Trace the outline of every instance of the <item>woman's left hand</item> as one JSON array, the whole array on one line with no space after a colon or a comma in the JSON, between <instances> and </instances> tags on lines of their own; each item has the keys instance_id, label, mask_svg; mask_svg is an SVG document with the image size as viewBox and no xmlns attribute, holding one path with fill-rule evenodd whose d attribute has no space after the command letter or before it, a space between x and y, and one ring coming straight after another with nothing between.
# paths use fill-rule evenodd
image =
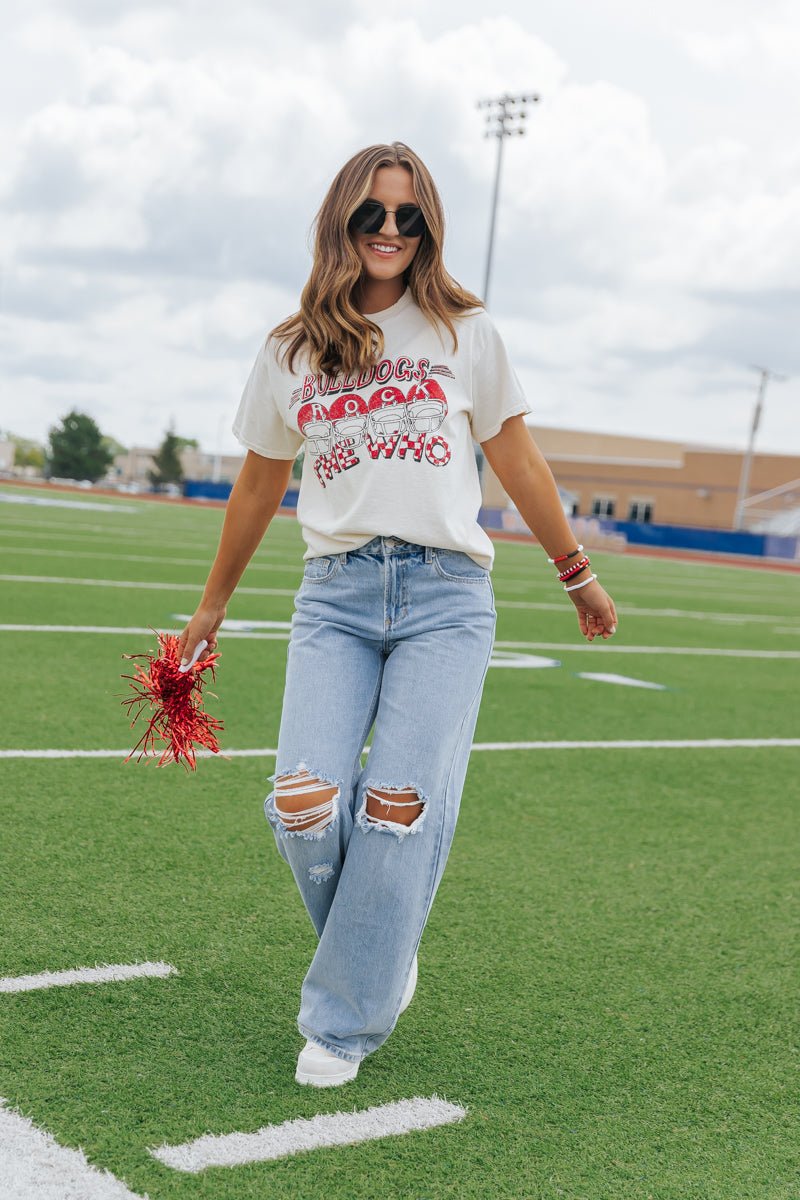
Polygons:
<instances>
[{"instance_id":1,"label":"woman's left hand","mask_svg":"<svg viewBox=\"0 0 800 1200\"><path fill-rule=\"evenodd\" d=\"M577 610L580 632L591 642L597 635L607 639L617 631L617 617L613 600L596 580L568 594Z\"/></svg>"}]
</instances>

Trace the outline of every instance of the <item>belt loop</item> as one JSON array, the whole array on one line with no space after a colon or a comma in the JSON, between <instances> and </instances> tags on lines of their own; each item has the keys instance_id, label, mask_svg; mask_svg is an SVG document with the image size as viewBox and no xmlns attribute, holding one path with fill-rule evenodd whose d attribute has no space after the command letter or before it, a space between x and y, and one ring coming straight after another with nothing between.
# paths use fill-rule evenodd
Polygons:
<instances>
[{"instance_id":1,"label":"belt loop","mask_svg":"<svg viewBox=\"0 0 800 1200\"><path fill-rule=\"evenodd\" d=\"M431 564L433 557L433 550L431 546L427 545L425 547L425 564Z\"/></svg>"},{"instance_id":2,"label":"belt loop","mask_svg":"<svg viewBox=\"0 0 800 1200\"><path fill-rule=\"evenodd\" d=\"M347 561L348 552L344 551L339 553L337 557L338 557L340 562L342 566L346 565Z\"/></svg>"}]
</instances>

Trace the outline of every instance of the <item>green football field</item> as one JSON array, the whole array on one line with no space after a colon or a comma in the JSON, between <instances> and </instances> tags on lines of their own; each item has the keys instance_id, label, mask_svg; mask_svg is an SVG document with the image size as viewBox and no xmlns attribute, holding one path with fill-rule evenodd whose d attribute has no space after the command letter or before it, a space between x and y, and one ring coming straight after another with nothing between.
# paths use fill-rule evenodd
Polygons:
<instances>
[{"instance_id":1,"label":"green football field","mask_svg":"<svg viewBox=\"0 0 800 1200\"><path fill-rule=\"evenodd\" d=\"M387 1043L340 1089L296 1085L299 988L314 949L314 931L262 811L278 735L289 619L302 570L303 542L294 518L276 517L227 609L232 622L261 624L220 636L221 661L207 710L223 719L222 750L252 753L199 759L197 773L122 760L138 738L124 714L126 654L156 649L149 627L179 630L198 602L223 520L218 508L0 487L0 631L4 648L0 772L2 936L0 967L0 1186L1 1200L90 1200L108 1197L329 1200L796 1200L800 1195L798 1112L798 666L800 662L800 574L595 551L592 564L618 606L619 632L610 642L587 644L540 548L498 541L493 579L498 615L496 657L488 674L453 849L420 946L417 994ZM313 1146L279 1157L189 1172L163 1163L151 1151L337 1113L354 1125L367 1109L431 1097L464 1110L460 1120L347 1144ZM14 990L20 977L113 964L168 963L170 974ZM67 1186L71 1150L84 1152L83 1184Z\"/></svg>"}]
</instances>

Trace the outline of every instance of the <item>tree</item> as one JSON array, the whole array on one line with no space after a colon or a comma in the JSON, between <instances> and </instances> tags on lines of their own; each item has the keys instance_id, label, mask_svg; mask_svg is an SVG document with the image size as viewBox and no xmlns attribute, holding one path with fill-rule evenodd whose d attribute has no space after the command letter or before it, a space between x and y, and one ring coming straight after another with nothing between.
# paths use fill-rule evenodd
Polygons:
<instances>
[{"instance_id":1,"label":"tree","mask_svg":"<svg viewBox=\"0 0 800 1200\"><path fill-rule=\"evenodd\" d=\"M113 455L103 440L103 436L93 417L73 409L63 418L60 426L52 426L49 432L49 452L46 470L48 475L68 479L87 479L95 482L105 475L113 459Z\"/></svg>"},{"instance_id":2,"label":"tree","mask_svg":"<svg viewBox=\"0 0 800 1200\"><path fill-rule=\"evenodd\" d=\"M152 486L158 491L168 483L180 483L183 479L183 470L179 455L183 439L179 438L171 427L167 432L159 449L153 457L155 470L148 470L147 474Z\"/></svg>"},{"instance_id":3,"label":"tree","mask_svg":"<svg viewBox=\"0 0 800 1200\"><path fill-rule=\"evenodd\" d=\"M16 434L9 430L0 429L0 441L10 441L15 447L14 460L14 467L33 467L40 470L44 468L45 456L44 447L36 441Z\"/></svg>"},{"instance_id":4,"label":"tree","mask_svg":"<svg viewBox=\"0 0 800 1200\"><path fill-rule=\"evenodd\" d=\"M42 470L45 464L45 458L44 449L35 442L24 439L13 439L15 444L15 450L14 465L18 467L31 467Z\"/></svg>"},{"instance_id":5,"label":"tree","mask_svg":"<svg viewBox=\"0 0 800 1200\"><path fill-rule=\"evenodd\" d=\"M103 442L112 454L113 458L127 453L127 448L111 435L104 435Z\"/></svg>"}]
</instances>

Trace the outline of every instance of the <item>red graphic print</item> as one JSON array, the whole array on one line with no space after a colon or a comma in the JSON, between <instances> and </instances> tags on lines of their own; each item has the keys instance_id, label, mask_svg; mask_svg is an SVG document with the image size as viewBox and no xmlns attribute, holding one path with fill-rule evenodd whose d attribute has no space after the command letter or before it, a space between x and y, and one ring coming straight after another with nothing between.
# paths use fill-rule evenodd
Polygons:
<instances>
[{"instance_id":1,"label":"red graphic print","mask_svg":"<svg viewBox=\"0 0 800 1200\"><path fill-rule=\"evenodd\" d=\"M330 418L333 428L333 432L337 442L343 445L355 446L363 443L367 425L368 407L363 398L357 394L347 394L339 397L332 402L330 408Z\"/></svg>"},{"instance_id":2,"label":"red graphic print","mask_svg":"<svg viewBox=\"0 0 800 1200\"><path fill-rule=\"evenodd\" d=\"M315 456L313 470L323 488L337 475L364 462L393 459L445 467L450 461L451 449L447 439L438 433L449 411L446 396L440 383L426 374L430 369L429 360L419 360L416 369L412 359L402 357L395 360L384 360L354 380L351 375L344 381L351 388L377 382L381 384L366 400L356 391L349 391L332 398L328 406L310 396L328 396L341 386L340 378L307 376L294 397L305 400L297 412L297 427L306 439L306 451ZM415 380L406 393L389 379ZM432 368L442 375L453 375L448 367ZM355 453L356 447L365 447L366 458Z\"/></svg>"}]
</instances>

